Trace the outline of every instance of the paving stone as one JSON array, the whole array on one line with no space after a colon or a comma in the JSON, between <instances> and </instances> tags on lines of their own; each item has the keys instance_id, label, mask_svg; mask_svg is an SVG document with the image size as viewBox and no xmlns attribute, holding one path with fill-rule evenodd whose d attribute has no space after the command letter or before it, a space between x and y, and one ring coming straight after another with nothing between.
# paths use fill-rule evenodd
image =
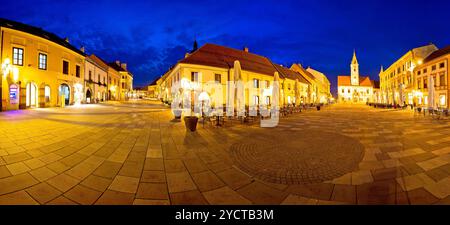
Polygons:
<instances>
[{"instance_id":1,"label":"paving stone","mask_svg":"<svg viewBox=\"0 0 450 225\"><path fill-rule=\"evenodd\" d=\"M262 205L273 204L279 204L286 198L287 194L287 193L274 188L272 188L263 184L259 182L254 182L241 188L236 191L242 196L256 204Z\"/></svg>"},{"instance_id":2,"label":"paving stone","mask_svg":"<svg viewBox=\"0 0 450 225\"><path fill-rule=\"evenodd\" d=\"M142 176L140 181L142 182L159 183L166 183L166 179L165 174L163 171L143 171Z\"/></svg>"},{"instance_id":3,"label":"paving stone","mask_svg":"<svg viewBox=\"0 0 450 225\"><path fill-rule=\"evenodd\" d=\"M136 193L139 183L139 178L120 176L118 176L120 175L116 176L111 184L108 189L121 192L132 193Z\"/></svg>"},{"instance_id":4,"label":"paving stone","mask_svg":"<svg viewBox=\"0 0 450 225\"><path fill-rule=\"evenodd\" d=\"M111 179L115 177L119 171L122 165L122 164L114 162L108 161L104 161L93 173L93 174L99 176Z\"/></svg>"},{"instance_id":5,"label":"paving stone","mask_svg":"<svg viewBox=\"0 0 450 225\"><path fill-rule=\"evenodd\" d=\"M169 190L169 193L181 192L193 190L197 189L197 188L192 180L192 179L188 172L179 172L175 173L166 173L168 190Z\"/></svg>"},{"instance_id":6,"label":"paving stone","mask_svg":"<svg viewBox=\"0 0 450 225\"><path fill-rule=\"evenodd\" d=\"M101 192L105 192L107 188L108 188L112 181L111 179L106 178L93 175L91 175L81 182L81 184L94 190L100 191Z\"/></svg>"},{"instance_id":7,"label":"paving stone","mask_svg":"<svg viewBox=\"0 0 450 225\"><path fill-rule=\"evenodd\" d=\"M231 189L228 187L222 187L222 188L202 193L205 198L208 202L209 204L216 205L247 205L251 204L251 202L240 195L235 191Z\"/></svg>"},{"instance_id":8,"label":"paving stone","mask_svg":"<svg viewBox=\"0 0 450 225\"><path fill-rule=\"evenodd\" d=\"M132 205L134 201L135 195L130 193L119 192L110 190L106 190L102 195L96 202L95 204L98 205Z\"/></svg>"},{"instance_id":9,"label":"paving stone","mask_svg":"<svg viewBox=\"0 0 450 225\"><path fill-rule=\"evenodd\" d=\"M27 173L23 173L23 174L16 175L1 179L0 180L0 195L1 195L21 190L25 189L38 183L38 181L31 176L31 175Z\"/></svg>"},{"instance_id":10,"label":"paving stone","mask_svg":"<svg viewBox=\"0 0 450 225\"><path fill-rule=\"evenodd\" d=\"M136 198L143 199L160 199L164 200L169 198L168 193L167 186L166 184L150 183L140 183L139 186L138 190L136 194Z\"/></svg>"},{"instance_id":11,"label":"paving stone","mask_svg":"<svg viewBox=\"0 0 450 225\"><path fill-rule=\"evenodd\" d=\"M22 190L23 191L19 191L8 194L2 195L0 195L0 205L38 205L39 203L34 200L29 194Z\"/></svg>"},{"instance_id":12,"label":"paving stone","mask_svg":"<svg viewBox=\"0 0 450 225\"><path fill-rule=\"evenodd\" d=\"M81 185L78 185L63 195L67 198L73 201L83 205L90 205L94 203L100 196L102 193L85 187Z\"/></svg>"},{"instance_id":13,"label":"paving stone","mask_svg":"<svg viewBox=\"0 0 450 225\"><path fill-rule=\"evenodd\" d=\"M62 192L66 192L72 188L80 182L80 181L72 177L65 174L60 174L48 180L47 179L47 183L56 188Z\"/></svg>"},{"instance_id":14,"label":"paving stone","mask_svg":"<svg viewBox=\"0 0 450 225\"><path fill-rule=\"evenodd\" d=\"M60 191L54 188L46 183L41 183L27 189L28 194L29 194L41 204L44 204L54 199L62 194Z\"/></svg>"},{"instance_id":15,"label":"paving stone","mask_svg":"<svg viewBox=\"0 0 450 225\"><path fill-rule=\"evenodd\" d=\"M220 180L215 174L209 171L204 171L206 172L203 172L192 174L192 178L198 188L201 192L213 190L221 187L225 186L225 183Z\"/></svg>"},{"instance_id":16,"label":"paving stone","mask_svg":"<svg viewBox=\"0 0 450 225\"><path fill-rule=\"evenodd\" d=\"M218 173L217 172L217 176L223 181L230 187L235 190L239 188L252 182L252 179L247 175L241 172L234 168L231 168Z\"/></svg>"},{"instance_id":17,"label":"paving stone","mask_svg":"<svg viewBox=\"0 0 450 225\"><path fill-rule=\"evenodd\" d=\"M204 205L208 204L201 193L197 190L193 190L193 191L180 192L176 193L170 193L170 197L172 205Z\"/></svg>"},{"instance_id":18,"label":"paving stone","mask_svg":"<svg viewBox=\"0 0 450 225\"><path fill-rule=\"evenodd\" d=\"M345 202L353 204L355 204L357 203L356 198L356 187L352 185L345 185L336 184L334 187L331 199L333 201L341 202Z\"/></svg>"}]
</instances>

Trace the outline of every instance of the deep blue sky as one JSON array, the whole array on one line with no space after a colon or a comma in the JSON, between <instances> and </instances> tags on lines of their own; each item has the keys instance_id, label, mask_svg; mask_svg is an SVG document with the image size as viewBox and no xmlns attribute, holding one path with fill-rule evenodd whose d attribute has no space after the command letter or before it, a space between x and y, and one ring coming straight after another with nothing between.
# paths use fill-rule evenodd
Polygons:
<instances>
[{"instance_id":1,"label":"deep blue sky","mask_svg":"<svg viewBox=\"0 0 450 225\"><path fill-rule=\"evenodd\" d=\"M238 48L248 46L251 52L269 57L275 62L285 65L298 62L324 72L332 83L334 93L336 88L336 75L349 74L349 66L353 49L356 49L360 67L360 74L368 75L377 80L380 65L388 66L409 49L432 42L440 48L450 44L449 13L450 1L429 0L425 1L365 1L333 0L285 1L281 0L229 1L120 1L116 0L104 1L48 1L13 0L1 2L0 17L14 20L43 28L62 37L69 37L71 43L77 47L84 45L88 53L94 53L110 61L117 59L127 62L130 70L135 76L135 86L145 85L161 75L173 64L184 56L185 52L192 47L193 39L197 38L200 46L208 42Z\"/></svg>"}]
</instances>

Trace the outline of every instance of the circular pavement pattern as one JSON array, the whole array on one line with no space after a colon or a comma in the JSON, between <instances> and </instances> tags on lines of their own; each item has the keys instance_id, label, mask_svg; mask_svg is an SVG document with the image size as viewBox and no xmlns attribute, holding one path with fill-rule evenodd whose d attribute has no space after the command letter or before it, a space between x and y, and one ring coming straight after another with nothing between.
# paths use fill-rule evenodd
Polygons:
<instances>
[{"instance_id":1,"label":"circular pavement pattern","mask_svg":"<svg viewBox=\"0 0 450 225\"><path fill-rule=\"evenodd\" d=\"M286 184L307 184L318 183L334 179L352 171L356 170L359 163L362 159L364 154L364 147L361 143L354 139L340 134L315 130L291 131L279 131L271 132L267 130L250 135L258 138L251 140L246 139L234 144L230 148L231 156L235 163L240 169L257 178L268 182Z\"/></svg>"}]
</instances>

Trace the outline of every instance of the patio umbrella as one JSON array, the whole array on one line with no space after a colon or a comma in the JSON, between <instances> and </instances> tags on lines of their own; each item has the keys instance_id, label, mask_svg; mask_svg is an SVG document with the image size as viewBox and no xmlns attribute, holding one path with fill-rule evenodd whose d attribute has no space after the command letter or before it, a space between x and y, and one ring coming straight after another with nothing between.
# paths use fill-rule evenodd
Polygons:
<instances>
[{"instance_id":1,"label":"patio umbrella","mask_svg":"<svg viewBox=\"0 0 450 225\"><path fill-rule=\"evenodd\" d=\"M430 108L434 109L434 99L435 89L434 84L434 80L430 75L429 79L428 94L428 104Z\"/></svg>"},{"instance_id":2,"label":"patio umbrella","mask_svg":"<svg viewBox=\"0 0 450 225\"><path fill-rule=\"evenodd\" d=\"M278 72L275 72L274 75L274 81L272 89L272 101L271 106L272 104L272 109L276 111L274 112L278 112L279 111L280 99L280 81Z\"/></svg>"},{"instance_id":3,"label":"patio umbrella","mask_svg":"<svg viewBox=\"0 0 450 225\"><path fill-rule=\"evenodd\" d=\"M403 91L402 84L399 84L399 104L402 105L403 105Z\"/></svg>"},{"instance_id":4,"label":"patio umbrella","mask_svg":"<svg viewBox=\"0 0 450 225\"><path fill-rule=\"evenodd\" d=\"M301 105L299 104L300 102L300 92L299 87L300 89L300 84L298 79L296 79L295 86L295 105Z\"/></svg>"},{"instance_id":5,"label":"patio umbrella","mask_svg":"<svg viewBox=\"0 0 450 225\"><path fill-rule=\"evenodd\" d=\"M234 77L236 84L236 99L235 97L236 105L236 109L239 117L240 116L244 116L245 114L245 100L244 85L242 79L242 75L240 62L237 60L235 61L234 62Z\"/></svg>"}]
</instances>

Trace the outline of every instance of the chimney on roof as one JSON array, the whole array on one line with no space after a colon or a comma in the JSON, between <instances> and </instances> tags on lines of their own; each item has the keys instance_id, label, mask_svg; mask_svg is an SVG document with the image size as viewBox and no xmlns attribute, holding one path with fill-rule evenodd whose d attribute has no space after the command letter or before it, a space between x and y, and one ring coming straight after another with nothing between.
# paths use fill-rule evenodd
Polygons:
<instances>
[{"instance_id":1,"label":"chimney on roof","mask_svg":"<svg viewBox=\"0 0 450 225\"><path fill-rule=\"evenodd\" d=\"M115 61L116 65L121 66L120 62L121 61L117 60Z\"/></svg>"},{"instance_id":2,"label":"chimney on roof","mask_svg":"<svg viewBox=\"0 0 450 225\"><path fill-rule=\"evenodd\" d=\"M187 58L190 54L189 53L185 53L185 58Z\"/></svg>"},{"instance_id":3,"label":"chimney on roof","mask_svg":"<svg viewBox=\"0 0 450 225\"><path fill-rule=\"evenodd\" d=\"M246 45L243 49L243 51L248 52L249 52L249 49Z\"/></svg>"},{"instance_id":4,"label":"chimney on roof","mask_svg":"<svg viewBox=\"0 0 450 225\"><path fill-rule=\"evenodd\" d=\"M127 63L121 63L120 65L122 69L127 70Z\"/></svg>"},{"instance_id":5,"label":"chimney on roof","mask_svg":"<svg viewBox=\"0 0 450 225\"><path fill-rule=\"evenodd\" d=\"M80 49L81 52L85 53L85 47L83 46L81 46Z\"/></svg>"},{"instance_id":6,"label":"chimney on roof","mask_svg":"<svg viewBox=\"0 0 450 225\"><path fill-rule=\"evenodd\" d=\"M64 39L65 42L69 43L69 39L70 38L66 37Z\"/></svg>"}]
</instances>

